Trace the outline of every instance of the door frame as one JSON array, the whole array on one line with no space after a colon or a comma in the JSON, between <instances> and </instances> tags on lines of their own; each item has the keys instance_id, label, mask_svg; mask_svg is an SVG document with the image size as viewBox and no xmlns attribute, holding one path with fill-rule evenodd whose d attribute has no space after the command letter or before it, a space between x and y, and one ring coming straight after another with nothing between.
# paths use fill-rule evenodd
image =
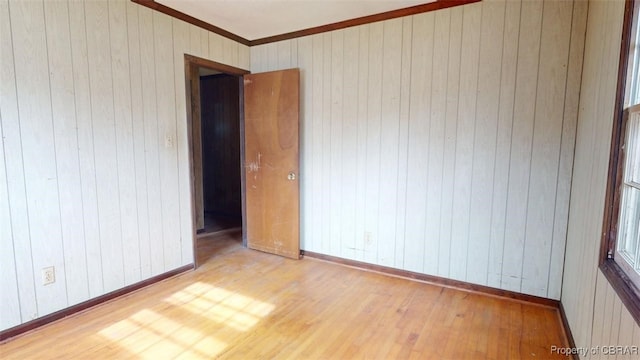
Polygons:
<instances>
[{"instance_id":1,"label":"door frame","mask_svg":"<svg viewBox=\"0 0 640 360\"><path fill-rule=\"evenodd\" d=\"M199 75L194 80L192 77L192 71L196 68L202 67L230 75L238 76L239 85L239 118L240 140L240 158L241 186L242 226L242 238L243 246L247 247L246 228L246 197L244 164L245 160L244 113L244 80L243 76L250 73L250 71L224 64L191 55L184 54L185 76L186 112L189 164L191 203L191 213L193 237L192 240L194 259L194 267L198 268L197 245L196 202L194 162L193 158L194 154L193 149L193 117L192 110L194 105L193 101L198 100L198 106L200 103L200 94L192 95L191 81L199 81Z\"/></svg>"}]
</instances>

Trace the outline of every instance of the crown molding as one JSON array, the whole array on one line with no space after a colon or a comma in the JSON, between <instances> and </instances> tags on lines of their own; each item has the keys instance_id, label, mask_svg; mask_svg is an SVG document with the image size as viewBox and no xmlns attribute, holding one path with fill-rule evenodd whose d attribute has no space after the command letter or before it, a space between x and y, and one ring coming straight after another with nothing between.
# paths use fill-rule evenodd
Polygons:
<instances>
[{"instance_id":1,"label":"crown molding","mask_svg":"<svg viewBox=\"0 0 640 360\"><path fill-rule=\"evenodd\" d=\"M230 39L247 46L251 46L251 41L223 29L174 9L159 3L153 0L130 0L135 3L184 21L193 25L215 33L224 37Z\"/></svg>"},{"instance_id":2,"label":"crown molding","mask_svg":"<svg viewBox=\"0 0 640 360\"><path fill-rule=\"evenodd\" d=\"M366 16L297 31L251 40L247 39L206 22L198 19L152 0L130 0L133 2L168 15L217 34L247 46L253 46L276 42L306 36L332 31L360 25L433 11L458 6L479 2L483 0L439 0L429 3L390 11Z\"/></svg>"},{"instance_id":3,"label":"crown molding","mask_svg":"<svg viewBox=\"0 0 640 360\"><path fill-rule=\"evenodd\" d=\"M437 1L429 3L390 11L366 16L343 21L320 26L268 37L261 38L250 41L251 46L259 45L286 40L306 36L362 25L391 19L418 14L457 6L464 5L482 1L480 0L437 0Z\"/></svg>"}]
</instances>

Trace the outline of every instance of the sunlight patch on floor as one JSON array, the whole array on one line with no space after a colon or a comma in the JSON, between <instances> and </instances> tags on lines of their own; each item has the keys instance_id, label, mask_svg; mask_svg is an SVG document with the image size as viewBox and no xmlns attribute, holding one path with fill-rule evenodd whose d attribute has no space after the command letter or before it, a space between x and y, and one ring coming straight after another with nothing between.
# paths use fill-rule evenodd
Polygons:
<instances>
[{"instance_id":1,"label":"sunlight patch on floor","mask_svg":"<svg viewBox=\"0 0 640 360\"><path fill-rule=\"evenodd\" d=\"M214 336L216 332L223 330L235 332L244 332L250 329L274 309L274 305L201 282L197 282L167 297L163 301L172 305L161 313L148 309L140 310L132 315L101 330L99 334L136 357L153 359L164 358L207 359L223 352L228 344ZM200 328L211 329L206 334L188 325L195 324Z\"/></svg>"},{"instance_id":2,"label":"sunlight patch on floor","mask_svg":"<svg viewBox=\"0 0 640 360\"><path fill-rule=\"evenodd\" d=\"M260 319L266 316L274 309L274 305L240 294L235 293L230 291L201 282L197 282L177 293L173 294L164 300L169 303L175 305L216 322L222 323L235 329L241 331L246 331L260 321Z\"/></svg>"}]
</instances>

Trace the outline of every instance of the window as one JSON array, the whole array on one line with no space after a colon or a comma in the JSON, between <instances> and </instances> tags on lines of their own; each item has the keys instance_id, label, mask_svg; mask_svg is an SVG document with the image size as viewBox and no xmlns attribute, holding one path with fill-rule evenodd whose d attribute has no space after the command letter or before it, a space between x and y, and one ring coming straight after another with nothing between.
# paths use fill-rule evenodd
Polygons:
<instances>
[{"instance_id":1,"label":"window","mask_svg":"<svg viewBox=\"0 0 640 360\"><path fill-rule=\"evenodd\" d=\"M617 228L617 238L615 242L615 249L610 255L635 285L640 288L640 243L639 239L640 233L639 229L640 221L640 106L636 105L625 109L623 116L626 134L621 151L622 169L620 189L621 194L619 207L620 215Z\"/></svg>"},{"instance_id":2,"label":"window","mask_svg":"<svg viewBox=\"0 0 640 360\"><path fill-rule=\"evenodd\" d=\"M626 3L615 115L613 130L605 215L600 267L636 321L640 324L640 28L638 24L640 8L640 1L627 1Z\"/></svg>"}]
</instances>

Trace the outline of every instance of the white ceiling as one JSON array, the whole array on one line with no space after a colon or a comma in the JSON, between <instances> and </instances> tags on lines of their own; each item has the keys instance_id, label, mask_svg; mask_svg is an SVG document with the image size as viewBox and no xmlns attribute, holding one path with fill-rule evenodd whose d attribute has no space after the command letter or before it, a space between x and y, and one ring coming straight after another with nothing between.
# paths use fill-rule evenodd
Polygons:
<instances>
[{"instance_id":1,"label":"white ceiling","mask_svg":"<svg viewBox=\"0 0 640 360\"><path fill-rule=\"evenodd\" d=\"M253 40L329 24L351 19L432 2L436 0L154 0L157 2L240 36L248 40Z\"/></svg>"}]
</instances>

